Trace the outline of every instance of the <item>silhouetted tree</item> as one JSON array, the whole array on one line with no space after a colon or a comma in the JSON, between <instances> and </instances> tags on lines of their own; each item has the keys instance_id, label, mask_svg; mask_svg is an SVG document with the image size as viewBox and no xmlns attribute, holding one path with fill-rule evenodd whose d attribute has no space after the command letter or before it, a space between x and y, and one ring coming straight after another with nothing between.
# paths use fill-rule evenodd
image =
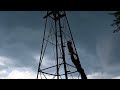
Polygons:
<instances>
[{"instance_id":1,"label":"silhouetted tree","mask_svg":"<svg viewBox=\"0 0 120 90\"><path fill-rule=\"evenodd\" d=\"M113 22L112 26L116 26L118 28L112 32L114 33L120 31L120 11L117 11L111 14L114 15L115 19L113 20L114 24Z\"/></svg>"}]
</instances>

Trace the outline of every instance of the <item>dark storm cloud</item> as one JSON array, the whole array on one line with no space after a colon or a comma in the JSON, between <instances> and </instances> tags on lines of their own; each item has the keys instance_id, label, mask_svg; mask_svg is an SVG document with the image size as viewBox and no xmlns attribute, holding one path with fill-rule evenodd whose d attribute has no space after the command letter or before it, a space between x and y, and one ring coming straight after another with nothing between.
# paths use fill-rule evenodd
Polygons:
<instances>
[{"instance_id":1,"label":"dark storm cloud","mask_svg":"<svg viewBox=\"0 0 120 90\"><path fill-rule=\"evenodd\" d=\"M73 12L73 14L72 14L71 14L69 19L72 31L76 42L76 44L80 44L78 46L80 47L82 45L89 50L94 53L95 53L95 49L94 49L96 41L96 39L100 33L111 29L110 25L112 22L112 17L109 15L108 14L109 12L94 11L90 11L86 12L87 11L84 11L80 12ZM73 16L74 15L75 18L72 18Z\"/></svg>"},{"instance_id":2,"label":"dark storm cloud","mask_svg":"<svg viewBox=\"0 0 120 90\"><path fill-rule=\"evenodd\" d=\"M0 54L4 56L4 55L8 57L14 59L11 61L15 61L15 66L32 66L33 63L33 67L37 65L34 64L36 63L34 57L33 57L35 53L39 53L40 51L40 44L41 42L39 41L43 40L41 38L40 32L41 34L40 30L33 31L32 29L26 28L12 28L14 29L13 32L10 33L6 35L4 33L4 37L1 38L1 39L3 38L3 40L0 46Z\"/></svg>"},{"instance_id":3,"label":"dark storm cloud","mask_svg":"<svg viewBox=\"0 0 120 90\"><path fill-rule=\"evenodd\" d=\"M115 35L111 34L114 28L109 25L112 23L113 17L107 13L110 13L106 11L102 12L102 11L95 12L97 11L91 11L69 12L68 10L67 14L68 18L76 45L78 52L80 57L81 63L87 74L97 72L108 72L106 71L112 72L116 70L119 70L119 63L120 65L119 56L120 58L119 52L120 54L119 45L120 47L119 39L119 35L113 36ZM43 36L44 24L45 20L42 17L47 13L42 11L37 12L33 11L34 12L25 12L27 11L17 12L13 11L7 12L2 12L1 10L0 15L0 56L3 57L3 56L8 58L13 62L10 64L8 63L4 66L0 66L0 69L8 69L7 65L11 66L12 67L32 67L36 73L36 71L38 66L38 62L37 62L35 57L39 55L41 47L42 37ZM51 54L48 54L47 57L48 59ZM49 50L48 53L50 52ZM114 72L115 73L118 71Z\"/></svg>"},{"instance_id":4,"label":"dark storm cloud","mask_svg":"<svg viewBox=\"0 0 120 90\"><path fill-rule=\"evenodd\" d=\"M42 40L43 32L42 33L43 27L44 26L40 26L45 22L42 23L42 12L16 12L12 11L14 12L0 12L0 31L0 42L1 40L0 47L0 56L2 56L10 58L14 62L13 65L15 67L31 67L36 68L36 61L34 57L35 54L40 52L40 44Z\"/></svg>"},{"instance_id":5,"label":"dark storm cloud","mask_svg":"<svg viewBox=\"0 0 120 90\"><path fill-rule=\"evenodd\" d=\"M101 38L100 40L99 38L99 43L97 43L96 47L97 51L97 55L100 57L98 57L101 61L102 65L104 69L105 70L109 72L116 72L116 74L119 70L120 72L120 62L119 57L120 59L120 47L119 49L120 41L119 43L120 39L119 33L115 34L111 34L113 33L107 32L110 34L105 34L105 32Z\"/></svg>"},{"instance_id":6,"label":"dark storm cloud","mask_svg":"<svg viewBox=\"0 0 120 90\"><path fill-rule=\"evenodd\" d=\"M35 11L6 11L8 12L4 11L1 11L0 14L0 24L1 22L0 26L7 27L8 29L12 27L21 27L19 26L23 27L27 27L36 29L37 28L41 28L39 27L43 26L43 18L40 17L44 17L43 16L45 12L43 11L39 12Z\"/></svg>"},{"instance_id":7,"label":"dark storm cloud","mask_svg":"<svg viewBox=\"0 0 120 90\"><path fill-rule=\"evenodd\" d=\"M109 25L111 24L114 17L108 14L111 12L92 11L87 11L89 12L83 11L81 12L74 12L71 14L70 14L68 18L69 18L70 23L74 38L74 39L76 43L77 48L79 48L78 50L80 58L81 58L81 62L86 71L89 72L104 71L103 68L103 66L97 55L96 48L96 44L101 40L97 39L103 37L103 33L107 34L108 36L111 33L114 28ZM73 17L73 13L74 13L74 17L77 17L75 18L71 18ZM99 46L101 46L101 43L99 43ZM104 61L103 62L104 64Z\"/></svg>"}]
</instances>

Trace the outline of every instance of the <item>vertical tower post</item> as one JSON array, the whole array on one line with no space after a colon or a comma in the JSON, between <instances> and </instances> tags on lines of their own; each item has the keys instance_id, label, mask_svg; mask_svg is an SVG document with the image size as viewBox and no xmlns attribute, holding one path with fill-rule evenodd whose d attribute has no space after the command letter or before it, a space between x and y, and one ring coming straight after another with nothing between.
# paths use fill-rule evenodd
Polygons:
<instances>
[{"instance_id":1,"label":"vertical tower post","mask_svg":"<svg viewBox=\"0 0 120 90\"><path fill-rule=\"evenodd\" d=\"M62 30L61 27L62 29L60 20L59 18L59 22L60 34L61 43L62 53L63 63L64 61L63 65L64 64L65 78L68 79L66 66L65 55L63 42ZM59 11L58 14L59 16Z\"/></svg>"},{"instance_id":2,"label":"vertical tower post","mask_svg":"<svg viewBox=\"0 0 120 90\"><path fill-rule=\"evenodd\" d=\"M59 79L59 67L58 54L58 42L57 35L58 37L57 30L57 24L56 13L52 14L54 15L55 29L55 33L56 41L56 54L57 66L57 79Z\"/></svg>"}]
</instances>

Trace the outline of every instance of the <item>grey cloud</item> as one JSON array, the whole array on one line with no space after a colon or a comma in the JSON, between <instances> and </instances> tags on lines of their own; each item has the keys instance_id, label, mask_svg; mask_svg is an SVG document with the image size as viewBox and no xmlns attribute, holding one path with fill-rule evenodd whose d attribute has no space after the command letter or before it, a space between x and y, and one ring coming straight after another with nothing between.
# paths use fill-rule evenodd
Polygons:
<instances>
[{"instance_id":1,"label":"grey cloud","mask_svg":"<svg viewBox=\"0 0 120 90\"><path fill-rule=\"evenodd\" d=\"M99 57L98 58L101 62L103 64L101 64L103 67L105 71L113 73L114 72L115 73L116 71L116 73L120 71L119 67L120 65L120 59L119 61L120 55L120 50L119 45L120 47L120 41L119 43L120 39L119 32L118 34L114 34L110 33L112 34L106 33L108 34L102 34L104 35L100 38L102 39L99 39L99 43L97 43L97 48L96 46L97 54Z\"/></svg>"},{"instance_id":2,"label":"grey cloud","mask_svg":"<svg viewBox=\"0 0 120 90\"><path fill-rule=\"evenodd\" d=\"M87 74L94 72L104 72L109 70L111 73L116 70L119 70L119 63L120 65L119 58L119 39L119 35L115 36L115 35L110 34L114 28L109 25L112 23L113 17L107 14L110 12L105 12L85 11L81 11L79 12L67 12L68 20L69 20L74 39L76 44L82 65L85 70ZM0 12L0 54L1 56L5 56L9 58L14 62L12 66L8 65L9 66L14 68L15 67L32 67L36 73L36 71L38 66L38 61L37 63L34 57L34 56L40 54L41 45L43 33L45 20L42 18L45 14L45 12L44 11L40 12L16 12L13 11L9 12ZM48 57L52 55L51 50L50 48L47 53ZM2 67L1 65L0 69L7 69L7 67ZM110 37L106 36L106 33L108 33ZM48 58L52 59L53 57ZM97 43L97 48L96 46ZM118 71L114 72L115 73Z\"/></svg>"},{"instance_id":3,"label":"grey cloud","mask_svg":"<svg viewBox=\"0 0 120 90\"><path fill-rule=\"evenodd\" d=\"M107 30L111 30L112 27L109 25L113 22L112 21L113 16L112 18L108 13L110 12L103 12L97 11L99 12L95 11L97 12L93 11L94 12L88 11L84 11L80 12L73 12L73 14L72 14L68 17L70 22L72 32L73 32L74 39L78 48L82 46L83 46L88 50L95 54L96 50L95 49L96 43L96 39L100 33L105 31ZM72 18L72 15L74 15L74 13L76 18ZM104 17L106 18L103 18Z\"/></svg>"},{"instance_id":4,"label":"grey cloud","mask_svg":"<svg viewBox=\"0 0 120 90\"><path fill-rule=\"evenodd\" d=\"M41 22L44 22L43 18L40 17L44 17L43 16L45 12L43 11L6 11L8 12L4 11L1 11L0 14L0 24L1 22L0 26L7 27L8 28L17 27L21 27L19 26L24 27L30 27L36 29L34 28L39 28L44 24Z\"/></svg>"},{"instance_id":5,"label":"grey cloud","mask_svg":"<svg viewBox=\"0 0 120 90\"><path fill-rule=\"evenodd\" d=\"M30 28L21 28L17 27L19 28L14 28L13 27L14 31L9 33L4 33L4 30L1 37L1 39L0 37L2 43L0 43L0 55L9 57L14 63L13 67L14 66L17 67L21 67L25 66L26 67L30 67L37 68L37 66L38 66L34 57L34 54L39 54L40 52L41 45L42 37L41 39L42 35L40 35L41 33L41 29L35 30L34 28L34 30Z\"/></svg>"}]
</instances>

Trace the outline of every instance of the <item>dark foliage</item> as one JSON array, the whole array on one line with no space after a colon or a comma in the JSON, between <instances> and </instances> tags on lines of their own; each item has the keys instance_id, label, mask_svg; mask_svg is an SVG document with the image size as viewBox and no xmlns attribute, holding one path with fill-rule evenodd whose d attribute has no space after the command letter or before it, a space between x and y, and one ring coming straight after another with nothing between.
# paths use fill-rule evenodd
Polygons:
<instances>
[{"instance_id":1,"label":"dark foliage","mask_svg":"<svg viewBox=\"0 0 120 90\"><path fill-rule=\"evenodd\" d=\"M116 30L113 31L113 33L120 31L120 11L117 11L114 13L111 14L114 15L115 19L113 20L114 24L113 22L112 26L116 26L117 27Z\"/></svg>"}]
</instances>

